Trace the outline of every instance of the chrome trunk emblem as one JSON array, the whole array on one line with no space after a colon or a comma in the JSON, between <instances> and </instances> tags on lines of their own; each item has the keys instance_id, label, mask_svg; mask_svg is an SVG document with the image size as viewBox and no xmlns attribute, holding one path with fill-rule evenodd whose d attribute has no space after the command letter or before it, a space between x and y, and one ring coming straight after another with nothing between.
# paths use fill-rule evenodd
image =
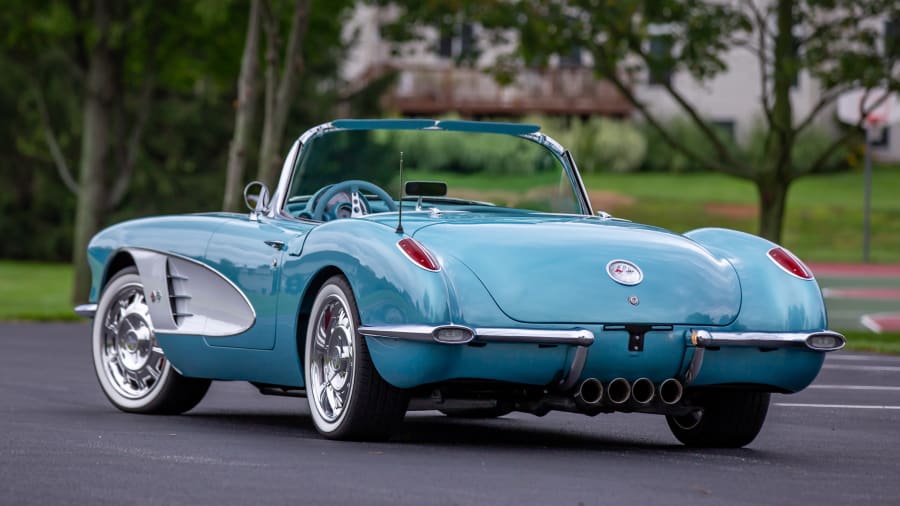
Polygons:
<instances>
[{"instance_id":1,"label":"chrome trunk emblem","mask_svg":"<svg viewBox=\"0 0 900 506\"><path fill-rule=\"evenodd\" d=\"M634 264L625 260L612 260L607 265L606 269L609 276L616 282L628 286L638 285L643 279L643 272Z\"/></svg>"}]
</instances>

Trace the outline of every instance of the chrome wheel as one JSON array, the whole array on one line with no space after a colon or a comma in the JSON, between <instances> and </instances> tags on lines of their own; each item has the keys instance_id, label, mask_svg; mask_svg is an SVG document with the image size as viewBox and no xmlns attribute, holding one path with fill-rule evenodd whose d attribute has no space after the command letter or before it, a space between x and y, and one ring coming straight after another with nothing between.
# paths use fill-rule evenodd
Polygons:
<instances>
[{"instance_id":1,"label":"chrome wheel","mask_svg":"<svg viewBox=\"0 0 900 506\"><path fill-rule=\"evenodd\" d=\"M310 383L308 387L308 393L315 404L315 408L324 421L330 424L339 420L344 412L349 401L353 384L354 364L354 343L356 329L348 311L347 304L339 294L331 294L326 297L316 318L314 326L315 332L309 365Z\"/></svg>"},{"instance_id":2,"label":"chrome wheel","mask_svg":"<svg viewBox=\"0 0 900 506\"><path fill-rule=\"evenodd\" d=\"M133 266L118 272L107 284L98 302L98 309L93 322L92 337L93 361L95 372L103 392L113 405L124 411L142 413L175 414L190 410L203 398L210 385L209 379L183 377L170 363L157 341L140 277Z\"/></svg>"},{"instance_id":3,"label":"chrome wheel","mask_svg":"<svg viewBox=\"0 0 900 506\"><path fill-rule=\"evenodd\" d=\"M150 394L160 383L160 378L167 369L168 364L161 349L157 344L142 287L139 283L130 283L121 288L107 307L103 315L102 342L100 350L103 372L110 384L119 394L128 399L140 399Z\"/></svg>"},{"instance_id":4,"label":"chrome wheel","mask_svg":"<svg viewBox=\"0 0 900 506\"><path fill-rule=\"evenodd\" d=\"M318 432L331 439L385 440L404 417L408 401L407 393L387 383L379 374L372 361L365 338L357 334L359 315L351 287L344 276L333 276L320 288L313 302L307 327L304 351L304 376L311 418Z\"/></svg>"}]
</instances>

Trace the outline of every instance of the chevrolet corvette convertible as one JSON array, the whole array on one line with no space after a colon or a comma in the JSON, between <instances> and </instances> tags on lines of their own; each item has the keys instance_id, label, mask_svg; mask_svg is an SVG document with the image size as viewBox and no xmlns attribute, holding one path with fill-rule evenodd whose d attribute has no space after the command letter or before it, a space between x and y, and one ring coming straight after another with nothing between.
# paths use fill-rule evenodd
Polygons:
<instances>
[{"instance_id":1,"label":"chevrolet corvette convertible","mask_svg":"<svg viewBox=\"0 0 900 506\"><path fill-rule=\"evenodd\" d=\"M753 441L765 421L771 393L794 393L810 385L820 370L826 353L844 347L845 337L828 329L821 292L810 270L787 249L755 236L727 229L705 228L679 234L594 211L571 153L531 124L414 120L338 120L310 129L292 145L274 191L255 181L243 191L249 213L218 212L136 219L110 227L94 236L87 251L93 280L88 302L75 311L92 320L93 365L102 390L114 406L127 412L177 414L199 404L212 380L247 381L264 394L306 397L314 427L327 439L381 440L401 429L407 410L435 410L456 418L491 418L517 411L541 416L553 410L587 414L630 412L664 415L676 439L695 447L741 447Z\"/></svg>"}]
</instances>

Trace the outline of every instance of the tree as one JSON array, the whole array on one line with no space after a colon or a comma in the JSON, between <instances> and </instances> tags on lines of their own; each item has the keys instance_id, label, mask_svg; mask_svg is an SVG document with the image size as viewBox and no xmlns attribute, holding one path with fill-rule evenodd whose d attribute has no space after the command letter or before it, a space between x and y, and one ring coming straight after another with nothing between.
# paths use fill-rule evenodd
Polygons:
<instances>
[{"instance_id":1,"label":"tree","mask_svg":"<svg viewBox=\"0 0 900 506\"><path fill-rule=\"evenodd\" d=\"M332 0L328 1L296 0L289 4L275 0L251 0L238 86L234 134L230 148L223 208L227 210L236 210L238 191L242 181L259 99L260 69L260 52L262 47L264 67L262 97L263 107L262 128L259 144L257 179L272 187L276 184L284 154L282 147L291 112L295 109L298 92L305 84L309 88L337 88L328 85L336 76L338 63L346 47L341 38L341 21L352 4L351 0ZM316 98L304 104L308 107L323 98L321 89L302 95ZM286 40L281 36L286 27L288 35ZM317 71L307 74L308 67ZM290 21L286 26L283 22L284 18ZM311 23L316 29L309 30Z\"/></svg>"},{"instance_id":2,"label":"tree","mask_svg":"<svg viewBox=\"0 0 900 506\"><path fill-rule=\"evenodd\" d=\"M190 43L214 35L197 13L212 5L217 11L224 11L222 2L200 2L165 10L150 2L97 0L69 2L47 0L8 2L0 16L0 22L8 28L2 45L5 68L24 85L20 105L26 111L15 138L23 155L38 158L30 129L38 130L61 182L76 199L71 257L76 268L72 301L83 301L91 287L86 255L87 242L125 203L146 146L146 132L161 101L195 85L206 65L198 65L190 51L200 46ZM198 58L202 63L214 58Z\"/></svg>"},{"instance_id":3,"label":"tree","mask_svg":"<svg viewBox=\"0 0 900 506\"><path fill-rule=\"evenodd\" d=\"M860 123L821 148L806 164L797 155L798 140L827 113L842 92L854 87L900 89L900 64L895 40L882 48L879 18L898 19L900 8L895 0L732 0L723 2L707 0L620 0L600 3L595 0L559 0L418 2L410 1L377 2L401 6L400 22L390 27L399 40L414 34L403 27L445 26L462 18L479 23L494 38L514 41L514 51L493 68L493 72L508 73L523 65L546 65L551 55L566 54L576 46L590 54L597 75L610 81L667 143L693 161L699 167L723 172L752 181L757 187L760 207L759 235L780 242L787 193L793 181L801 177L833 170L837 151L859 134ZM683 73L702 84L728 70L728 53L733 50L748 51L757 61L762 92L758 99L766 134L764 155L749 160L738 146L723 141L720 134L670 80L662 80L662 88L684 114L703 133L716 156L702 155L681 142L667 127L663 119L634 93L633 86L645 71L652 74ZM798 118L790 94L794 81L802 73L820 82L820 97L807 115ZM650 51L653 38L660 40L669 51Z\"/></svg>"}]
</instances>

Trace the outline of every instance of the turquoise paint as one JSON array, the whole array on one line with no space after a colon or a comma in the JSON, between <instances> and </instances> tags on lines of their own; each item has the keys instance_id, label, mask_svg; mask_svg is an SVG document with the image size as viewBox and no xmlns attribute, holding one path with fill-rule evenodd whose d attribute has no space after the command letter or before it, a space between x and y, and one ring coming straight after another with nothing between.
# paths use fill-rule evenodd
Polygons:
<instances>
[{"instance_id":1,"label":"turquoise paint","mask_svg":"<svg viewBox=\"0 0 900 506\"><path fill-rule=\"evenodd\" d=\"M691 385L702 386L737 383L767 385L789 392L796 392L806 387L815 379L824 361L825 354L802 348L786 348L769 351L761 351L756 348L728 347L717 350L705 350L701 372Z\"/></svg>"},{"instance_id":2,"label":"turquoise paint","mask_svg":"<svg viewBox=\"0 0 900 506\"><path fill-rule=\"evenodd\" d=\"M824 303L819 286L814 280L802 280L787 273L768 258L767 252L777 245L760 237L732 230L713 228L706 228L688 232L685 236L700 243L713 253L728 260L736 269L740 277L743 300L740 317L727 328L736 331L787 332L817 331L827 329L827 322Z\"/></svg>"},{"instance_id":3,"label":"turquoise paint","mask_svg":"<svg viewBox=\"0 0 900 506\"><path fill-rule=\"evenodd\" d=\"M408 119L343 119L330 122L332 126L336 128L348 130L417 130L429 128L435 128L450 131L454 131L516 135L523 135L535 133L540 130L540 126L527 124L496 122L487 122L456 120Z\"/></svg>"},{"instance_id":4,"label":"turquoise paint","mask_svg":"<svg viewBox=\"0 0 900 506\"><path fill-rule=\"evenodd\" d=\"M432 250L463 259L489 290L497 304L510 318L526 323L644 323L726 325L735 319L741 304L740 287L735 271L728 262L715 257L692 241L666 231L616 222L574 219L562 221L555 217L545 221L538 215L489 220L489 216L483 215L470 221L459 219L419 229L413 236ZM614 282L606 272L607 263L619 259L630 260L643 271L644 281L636 286L625 286ZM628 302L633 295L639 298L638 305ZM527 283L512 282L519 277L527 278Z\"/></svg>"}]
</instances>

